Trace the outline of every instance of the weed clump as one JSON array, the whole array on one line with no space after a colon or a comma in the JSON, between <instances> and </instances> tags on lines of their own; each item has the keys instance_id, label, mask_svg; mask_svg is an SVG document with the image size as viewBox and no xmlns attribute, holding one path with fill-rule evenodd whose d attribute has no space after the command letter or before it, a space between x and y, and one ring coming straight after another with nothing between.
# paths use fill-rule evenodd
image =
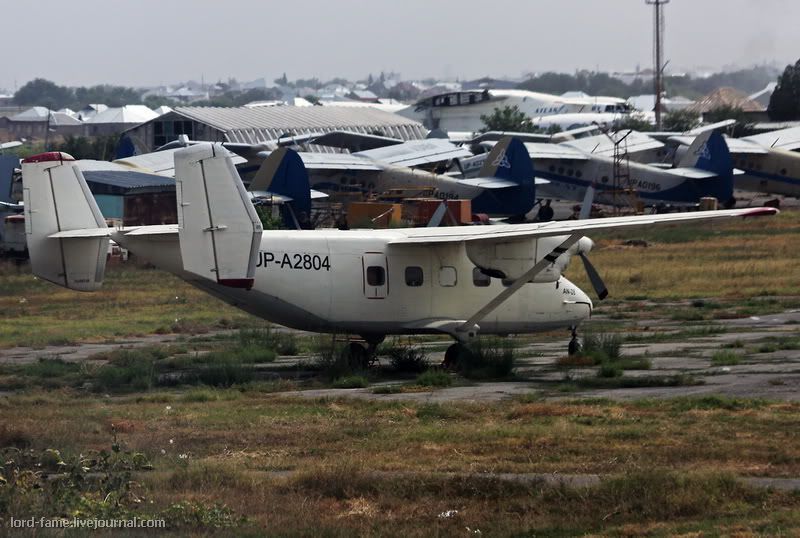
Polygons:
<instances>
[{"instance_id":1,"label":"weed clump","mask_svg":"<svg viewBox=\"0 0 800 538\"><path fill-rule=\"evenodd\" d=\"M422 373L416 378L415 383L420 386L441 387L446 387L451 385L453 381L451 376L445 371L438 369L431 369Z\"/></svg>"},{"instance_id":2,"label":"weed clump","mask_svg":"<svg viewBox=\"0 0 800 538\"><path fill-rule=\"evenodd\" d=\"M421 373L425 371L430 367L424 350L418 347L398 347L390 348L388 354L390 358L390 363L393 369L399 373Z\"/></svg>"},{"instance_id":3,"label":"weed clump","mask_svg":"<svg viewBox=\"0 0 800 538\"><path fill-rule=\"evenodd\" d=\"M741 355L735 352L728 350L719 350L714 353L711 358L711 366L727 366L740 364L742 359Z\"/></svg>"},{"instance_id":4,"label":"weed clump","mask_svg":"<svg viewBox=\"0 0 800 538\"><path fill-rule=\"evenodd\" d=\"M456 366L459 373L469 379L499 379L512 377L516 361L516 350L512 340L499 338L477 338L464 349L460 355Z\"/></svg>"},{"instance_id":5,"label":"weed clump","mask_svg":"<svg viewBox=\"0 0 800 538\"><path fill-rule=\"evenodd\" d=\"M581 355L592 358L595 364L617 361L621 358L621 351L623 340L622 336L615 334L601 334L587 333L584 337L581 351Z\"/></svg>"},{"instance_id":6,"label":"weed clump","mask_svg":"<svg viewBox=\"0 0 800 538\"><path fill-rule=\"evenodd\" d=\"M341 377L335 380L332 384L334 388L348 389L353 388L363 388L368 386L368 382L367 378L361 375L353 375L349 376Z\"/></svg>"},{"instance_id":7,"label":"weed clump","mask_svg":"<svg viewBox=\"0 0 800 538\"><path fill-rule=\"evenodd\" d=\"M269 327L265 329L241 329L239 332L239 343L242 348L257 348L272 351L274 361L274 355L283 355L294 356L298 354L298 347L295 335L291 333L276 331Z\"/></svg>"}]
</instances>

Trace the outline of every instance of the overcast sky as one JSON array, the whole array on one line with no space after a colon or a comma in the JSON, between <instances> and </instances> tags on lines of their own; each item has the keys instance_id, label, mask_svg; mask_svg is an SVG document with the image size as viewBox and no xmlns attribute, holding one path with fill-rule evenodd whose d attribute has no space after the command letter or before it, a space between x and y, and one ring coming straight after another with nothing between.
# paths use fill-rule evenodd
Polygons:
<instances>
[{"instance_id":1,"label":"overcast sky","mask_svg":"<svg viewBox=\"0 0 800 538\"><path fill-rule=\"evenodd\" d=\"M627 70L651 65L652 8L642 0L314 0L296 1L216 0L47 0L3 3L0 10L3 22L3 50L0 62L0 88L11 90L38 76L66 85L118 84L129 85L157 85L191 79L212 82L230 77L247 81L264 76L270 81L285 71L290 79L316 76L325 80L339 75L353 79L384 70L398 70L404 78L506 76L550 70L570 72L576 69ZM665 8L666 27L665 56L673 69L706 67L714 70L730 64L745 66L765 62L792 63L800 57L800 3L796 0L673 0Z\"/></svg>"}]
</instances>

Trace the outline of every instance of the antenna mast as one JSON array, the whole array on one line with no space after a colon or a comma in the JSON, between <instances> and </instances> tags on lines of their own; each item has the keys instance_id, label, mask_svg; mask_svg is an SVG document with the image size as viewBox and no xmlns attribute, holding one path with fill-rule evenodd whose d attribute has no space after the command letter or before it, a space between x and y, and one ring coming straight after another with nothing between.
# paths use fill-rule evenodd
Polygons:
<instances>
[{"instance_id":1,"label":"antenna mast","mask_svg":"<svg viewBox=\"0 0 800 538\"><path fill-rule=\"evenodd\" d=\"M662 96L664 91L663 82L663 75L665 64L663 61L663 44L664 26L663 5L667 4L671 0L645 0L646 5L654 5L654 42L653 46L654 60L654 83L656 130L662 131L661 104Z\"/></svg>"}]
</instances>

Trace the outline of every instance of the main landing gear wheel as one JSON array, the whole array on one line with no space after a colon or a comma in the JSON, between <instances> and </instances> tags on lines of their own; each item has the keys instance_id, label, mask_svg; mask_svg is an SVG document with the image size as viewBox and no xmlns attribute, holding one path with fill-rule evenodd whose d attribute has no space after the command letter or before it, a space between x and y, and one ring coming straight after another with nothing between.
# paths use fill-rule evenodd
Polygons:
<instances>
[{"instance_id":1,"label":"main landing gear wheel","mask_svg":"<svg viewBox=\"0 0 800 538\"><path fill-rule=\"evenodd\" d=\"M581 350L581 345L577 333L577 327L573 326L571 329L571 339L568 345L568 355L572 356L578 354Z\"/></svg>"},{"instance_id":2,"label":"main landing gear wheel","mask_svg":"<svg viewBox=\"0 0 800 538\"><path fill-rule=\"evenodd\" d=\"M365 370L369 365L369 355L366 348L362 344L355 342L350 342L345 348L342 353L342 358L352 370Z\"/></svg>"},{"instance_id":3,"label":"main landing gear wheel","mask_svg":"<svg viewBox=\"0 0 800 538\"><path fill-rule=\"evenodd\" d=\"M457 370L462 363L464 362L470 352L469 348L463 344L459 343L455 343L448 347L445 353L444 359L441 365L444 368L450 370Z\"/></svg>"}]
</instances>

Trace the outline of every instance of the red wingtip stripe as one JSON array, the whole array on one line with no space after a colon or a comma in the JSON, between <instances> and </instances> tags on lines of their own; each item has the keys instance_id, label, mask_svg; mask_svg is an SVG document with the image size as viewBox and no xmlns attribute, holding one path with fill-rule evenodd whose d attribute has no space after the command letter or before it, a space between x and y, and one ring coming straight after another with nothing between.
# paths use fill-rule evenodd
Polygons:
<instances>
[{"instance_id":1,"label":"red wingtip stripe","mask_svg":"<svg viewBox=\"0 0 800 538\"><path fill-rule=\"evenodd\" d=\"M743 216L745 218L752 217L769 216L777 214L780 212L778 209L771 207L760 207L748 210Z\"/></svg>"},{"instance_id":2,"label":"red wingtip stripe","mask_svg":"<svg viewBox=\"0 0 800 538\"><path fill-rule=\"evenodd\" d=\"M67 153L54 151L55 152L47 152L31 156L23 160L22 163L30 163L51 162L76 161L71 155Z\"/></svg>"},{"instance_id":3,"label":"red wingtip stripe","mask_svg":"<svg viewBox=\"0 0 800 538\"><path fill-rule=\"evenodd\" d=\"M222 285L234 288L246 289L248 290L252 288L254 283L254 279L250 278L244 278L242 279L218 279L218 283Z\"/></svg>"}]
</instances>

